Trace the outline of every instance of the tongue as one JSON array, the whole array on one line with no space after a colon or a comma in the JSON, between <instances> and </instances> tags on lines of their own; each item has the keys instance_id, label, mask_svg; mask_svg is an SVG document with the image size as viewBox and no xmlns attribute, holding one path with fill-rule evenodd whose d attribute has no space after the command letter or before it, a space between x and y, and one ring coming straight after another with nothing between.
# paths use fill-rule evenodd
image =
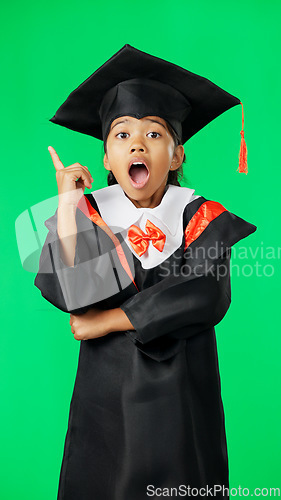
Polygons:
<instances>
[{"instance_id":1,"label":"tongue","mask_svg":"<svg viewBox=\"0 0 281 500\"><path fill-rule=\"evenodd\" d=\"M130 175L133 181L137 183L142 183L146 178L148 173L146 167L144 166L132 166L130 169Z\"/></svg>"}]
</instances>

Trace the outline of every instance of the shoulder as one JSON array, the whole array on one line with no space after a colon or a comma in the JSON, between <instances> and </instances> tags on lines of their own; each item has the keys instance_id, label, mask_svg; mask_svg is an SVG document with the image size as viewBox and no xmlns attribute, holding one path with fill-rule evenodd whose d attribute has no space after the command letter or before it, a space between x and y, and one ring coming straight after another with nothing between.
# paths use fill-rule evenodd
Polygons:
<instances>
[{"instance_id":1,"label":"shoulder","mask_svg":"<svg viewBox=\"0 0 281 500\"><path fill-rule=\"evenodd\" d=\"M169 184L168 189L165 195L165 197L169 203L174 203L179 206L180 205L185 209L189 204L198 199L202 196L195 194L195 189L186 187L173 185Z\"/></svg>"},{"instance_id":2,"label":"shoulder","mask_svg":"<svg viewBox=\"0 0 281 500\"><path fill-rule=\"evenodd\" d=\"M241 239L246 237L256 231L257 227L253 224L230 212L224 205L217 201L209 200L202 196L197 197L199 198L193 200L186 208L184 214L184 220L185 248L193 243L195 240L199 243L205 242L214 246L220 241L223 247L230 247Z\"/></svg>"},{"instance_id":3,"label":"shoulder","mask_svg":"<svg viewBox=\"0 0 281 500\"><path fill-rule=\"evenodd\" d=\"M203 196L200 195L192 197L189 204L185 207L184 216L187 223L191 219L200 221L199 220L203 218L206 220L210 221L217 217L224 212L228 212L227 208L224 205L217 201L207 199Z\"/></svg>"},{"instance_id":4,"label":"shoulder","mask_svg":"<svg viewBox=\"0 0 281 500\"><path fill-rule=\"evenodd\" d=\"M90 206L101 216L100 206L101 208L105 203L105 205L112 201L112 197L118 193L115 192L120 190L120 186L118 185L111 185L113 186L109 186L95 190L89 193L84 194L84 199L88 200L87 201L88 206Z\"/></svg>"},{"instance_id":5,"label":"shoulder","mask_svg":"<svg viewBox=\"0 0 281 500\"><path fill-rule=\"evenodd\" d=\"M109 197L111 192L112 192L112 187L115 187L113 186L108 186L94 190L89 193L84 194L92 204L96 204L98 199L103 198L101 199L105 199Z\"/></svg>"},{"instance_id":6,"label":"shoulder","mask_svg":"<svg viewBox=\"0 0 281 500\"><path fill-rule=\"evenodd\" d=\"M169 185L169 189L168 191L170 199L175 200L176 204L180 204L183 208L183 220L185 226L188 222L199 209L202 204L207 201L205 197L195 193L195 189L181 186Z\"/></svg>"}]
</instances>

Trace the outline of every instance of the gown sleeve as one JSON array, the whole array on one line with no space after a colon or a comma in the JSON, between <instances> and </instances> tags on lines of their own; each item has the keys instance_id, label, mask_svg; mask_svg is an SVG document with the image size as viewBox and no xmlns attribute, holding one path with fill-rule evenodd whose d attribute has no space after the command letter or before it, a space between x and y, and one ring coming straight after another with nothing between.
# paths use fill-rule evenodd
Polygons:
<instances>
[{"instance_id":1,"label":"gown sleeve","mask_svg":"<svg viewBox=\"0 0 281 500\"><path fill-rule=\"evenodd\" d=\"M215 218L192 244L188 247L183 260L179 269L157 283L125 301L120 307L126 314L134 327L134 330L128 330L127 334L135 344L142 349L157 340L172 339L183 340L212 327L220 322L228 310L231 300L230 268L231 246L257 229L254 225L229 212L225 211Z\"/></svg>"},{"instance_id":2,"label":"gown sleeve","mask_svg":"<svg viewBox=\"0 0 281 500\"><path fill-rule=\"evenodd\" d=\"M74 263L74 267L67 266L61 258L59 237L57 231L57 209L54 215L45 221L45 225L49 230L40 255L38 272L35 278L34 284L40 290L43 297L61 311L76 314L83 314L93 307L108 309L117 307L136 292L134 285L121 265L117 255L116 249L112 241L104 231L77 209L76 215L77 235ZM126 255L127 261L133 258L127 249L125 243L121 241L120 243ZM129 266L133 270L133 265Z\"/></svg>"}]
</instances>

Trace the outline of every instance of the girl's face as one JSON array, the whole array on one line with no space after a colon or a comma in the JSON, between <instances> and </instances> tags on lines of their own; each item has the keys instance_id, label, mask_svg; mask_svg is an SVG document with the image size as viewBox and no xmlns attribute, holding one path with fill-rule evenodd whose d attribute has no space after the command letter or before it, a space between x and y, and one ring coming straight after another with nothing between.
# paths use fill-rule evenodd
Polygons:
<instances>
[{"instance_id":1,"label":"girl's face","mask_svg":"<svg viewBox=\"0 0 281 500\"><path fill-rule=\"evenodd\" d=\"M136 206L150 206L155 203L159 204L163 195L171 165L175 171L182 163L184 154L184 149L182 145L175 147L174 141L168 130L165 120L157 116L147 116L140 119L129 116L123 116L113 120L107 139L107 154L104 155L104 165L107 170L111 170L123 190ZM143 163L143 165L131 166L134 161Z\"/></svg>"}]
</instances>

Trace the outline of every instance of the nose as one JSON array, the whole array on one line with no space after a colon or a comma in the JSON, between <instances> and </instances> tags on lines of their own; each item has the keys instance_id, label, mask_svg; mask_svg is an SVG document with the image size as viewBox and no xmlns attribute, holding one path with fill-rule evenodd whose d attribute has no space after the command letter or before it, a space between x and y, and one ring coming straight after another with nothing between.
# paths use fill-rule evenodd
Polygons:
<instances>
[{"instance_id":1,"label":"nose","mask_svg":"<svg viewBox=\"0 0 281 500\"><path fill-rule=\"evenodd\" d=\"M138 151L142 151L143 153L146 149L146 148L145 144L140 135L139 136L134 138L133 140L130 148L131 152Z\"/></svg>"},{"instance_id":2,"label":"nose","mask_svg":"<svg viewBox=\"0 0 281 500\"><path fill-rule=\"evenodd\" d=\"M139 146L139 147L137 146L135 147L131 147L131 152L140 151L144 152L144 147Z\"/></svg>"}]
</instances>

